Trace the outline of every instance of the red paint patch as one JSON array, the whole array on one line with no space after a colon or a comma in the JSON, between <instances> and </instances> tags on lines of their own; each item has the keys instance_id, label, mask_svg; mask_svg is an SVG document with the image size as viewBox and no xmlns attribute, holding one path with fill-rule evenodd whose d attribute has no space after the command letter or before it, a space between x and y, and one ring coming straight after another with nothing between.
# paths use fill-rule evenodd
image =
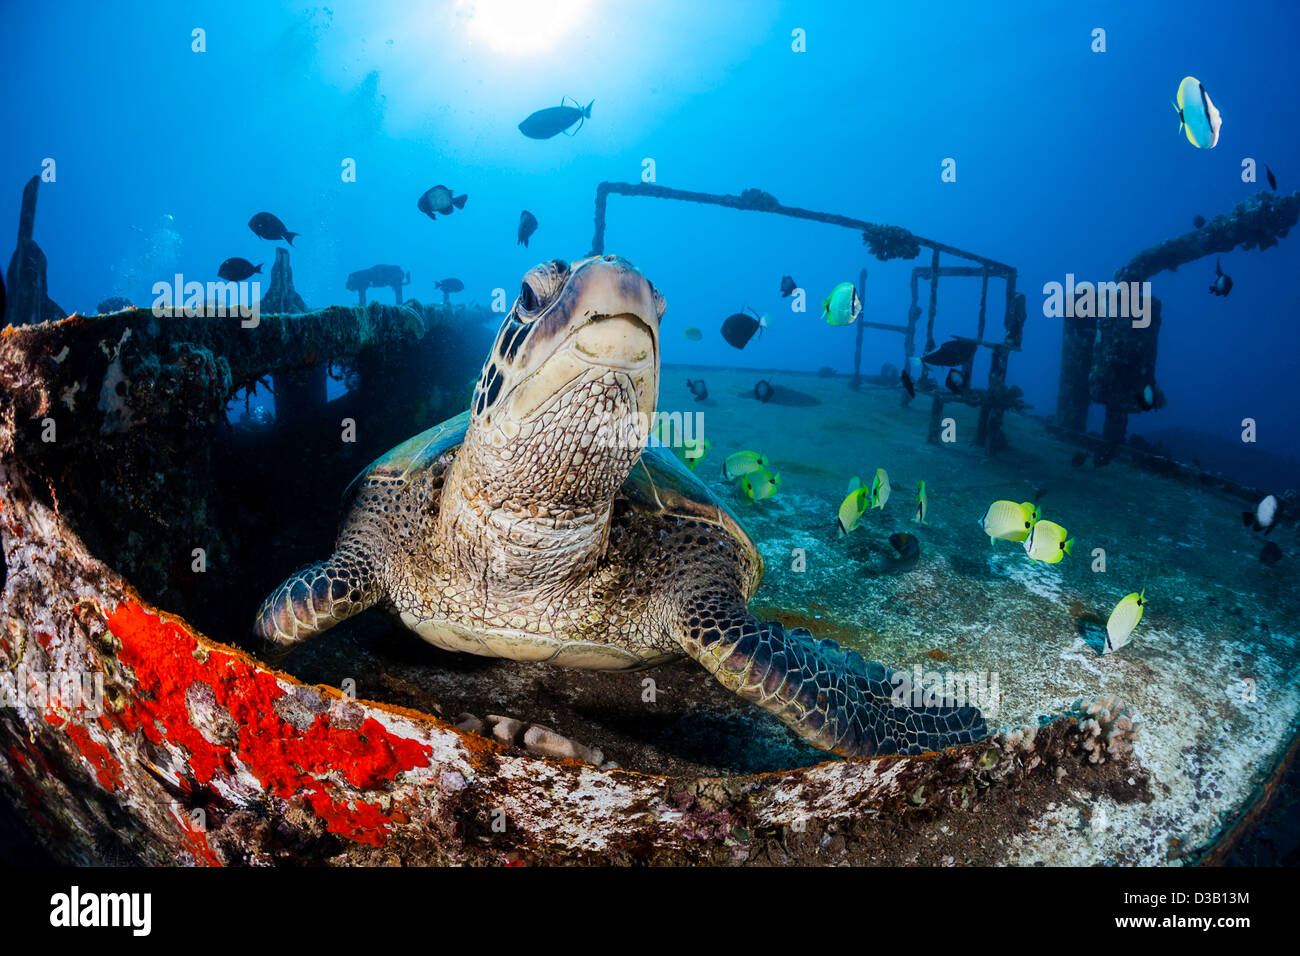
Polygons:
<instances>
[{"instance_id":1,"label":"red paint patch","mask_svg":"<svg viewBox=\"0 0 1300 956\"><path fill-rule=\"evenodd\" d=\"M205 831L191 824L183 815L176 815L173 810L173 815L177 817L187 847L196 861L203 865L215 867L223 866L221 862L209 845Z\"/></svg>"},{"instance_id":2,"label":"red paint patch","mask_svg":"<svg viewBox=\"0 0 1300 956\"><path fill-rule=\"evenodd\" d=\"M93 767L101 786L110 791L118 789L122 784L120 764L115 760L107 748L90 737L88 730L80 724L70 724L63 729L81 754Z\"/></svg>"},{"instance_id":3,"label":"red paint patch","mask_svg":"<svg viewBox=\"0 0 1300 956\"><path fill-rule=\"evenodd\" d=\"M370 717L356 730L332 727L328 714L319 715L303 732L278 717L273 705L285 693L275 678L239 656L208 648L205 662L194 657L199 642L183 625L161 619L131 602L120 605L107 620L110 630L123 642L119 658L135 672L140 692L120 716L125 728L139 727L148 739L182 745L190 755L189 763L199 784L207 784L215 775L234 772L234 758L242 762L269 791L282 798L303 796L330 831L362 843L380 846L386 841L391 824L402 821L400 815L382 810L379 804L336 797L337 784L323 778L337 774L356 790L373 791L402 771L429 765L430 746L392 734L378 721ZM185 701L187 690L195 683L206 685L238 727L238 738L233 747L210 742L192 725Z\"/></svg>"}]
</instances>

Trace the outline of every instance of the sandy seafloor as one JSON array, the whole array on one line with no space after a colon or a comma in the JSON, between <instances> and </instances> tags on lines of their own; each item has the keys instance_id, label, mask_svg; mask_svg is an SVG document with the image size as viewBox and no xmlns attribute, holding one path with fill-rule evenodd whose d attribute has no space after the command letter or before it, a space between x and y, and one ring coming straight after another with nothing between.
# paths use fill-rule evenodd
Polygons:
<instances>
[{"instance_id":1,"label":"sandy seafloor","mask_svg":"<svg viewBox=\"0 0 1300 956\"><path fill-rule=\"evenodd\" d=\"M1139 470L1117 458L1104 468L1072 466L1076 447L1052 437L1037 420L1013 413L1005 418L1010 448L996 459L974 444L976 410L949 402L957 441L927 445L928 397L903 406L901 390L867 386L853 393L846 378L667 365L662 372L660 410L703 412L704 435L713 446L696 471L737 513L763 552L767 571L753 606L807 615L809 627L897 670L996 672L1000 701L990 727L1022 724L1062 710L1078 699L1117 694L1142 723L1136 754L1152 776L1153 802L1122 805L1089 796L1086 819L1078 804L1055 808L1006 849L1006 863L1164 863L1213 840L1251 801L1294 737L1300 714L1295 530L1281 527L1271 535L1288 556L1270 568L1257 559L1265 538L1242 527L1243 501ZM1073 554L1055 567L1031 562L1020 545L1001 541L993 548L977 521L993 499L1030 500L1038 493L1045 517L1064 525L1075 540ZM1145 588L1148 605L1132 644L1104 657L1083 638L1082 620L1092 614L1104 620L1121 596ZM724 456L744 448L768 454L784 483L776 498L744 503L720 474ZM851 474L869 481L879 466L888 469L892 498L848 538L838 536L834 518ZM893 531L910 531L921 541L922 557L913 571L886 575L878 571ZM766 379L820 400L814 407L759 403L752 395L755 381ZM917 481L926 481L930 512L925 528L912 521ZM685 379L705 378L710 397L696 404ZM1095 548L1105 550L1105 572L1093 571ZM806 571L793 571L795 548L806 553Z\"/></svg>"}]
</instances>

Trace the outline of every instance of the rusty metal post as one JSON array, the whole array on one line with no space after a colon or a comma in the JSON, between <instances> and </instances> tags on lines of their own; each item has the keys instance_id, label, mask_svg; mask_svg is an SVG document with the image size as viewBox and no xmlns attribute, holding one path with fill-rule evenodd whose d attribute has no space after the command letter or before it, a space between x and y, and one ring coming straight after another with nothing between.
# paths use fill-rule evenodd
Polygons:
<instances>
[{"instance_id":1,"label":"rusty metal post","mask_svg":"<svg viewBox=\"0 0 1300 956\"><path fill-rule=\"evenodd\" d=\"M926 353L934 350L936 346L934 338L934 326L937 308L937 285L939 277L939 249L935 248L932 254L929 302L927 324Z\"/></svg>"},{"instance_id":2,"label":"rusty metal post","mask_svg":"<svg viewBox=\"0 0 1300 956\"><path fill-rule=\"evenodd\" d=\"M937 393L932 396L932 405L928 428L927 441L931 444L938 444L940 432L942 425L944 402Z\"/></svg>"}]
</instances>

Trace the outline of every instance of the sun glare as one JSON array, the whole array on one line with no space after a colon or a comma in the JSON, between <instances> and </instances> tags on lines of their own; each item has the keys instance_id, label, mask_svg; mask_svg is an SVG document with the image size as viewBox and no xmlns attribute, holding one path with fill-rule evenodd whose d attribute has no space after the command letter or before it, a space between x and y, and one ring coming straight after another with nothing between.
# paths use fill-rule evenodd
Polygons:
<instances>
[{"instance_id":1,"label":"sun glare","mask_svg":"<svg viewBox=\"0 0 1300 956\"><path fill-rule=\"evenodd\" d=\"M487 43L494 52L516 55L542 54L554 50L563 38L577 26L589 6L589 0L466 0L463 4L471 34Z\"/></svg>"}]
</instances>

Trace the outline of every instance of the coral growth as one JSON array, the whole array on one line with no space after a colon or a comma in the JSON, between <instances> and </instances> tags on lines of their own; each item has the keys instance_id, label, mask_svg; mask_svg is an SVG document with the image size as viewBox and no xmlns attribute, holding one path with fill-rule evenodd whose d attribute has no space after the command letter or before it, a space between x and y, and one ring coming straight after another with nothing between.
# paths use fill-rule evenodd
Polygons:
<instances>
[{"instance_id":1,"label":"coral growth","mask_svg":"<svg viewBox=\"0 0 1300 956\"><path fill-rule=\"evenodd\" d=\"M910 231L900 227L887 225L871 224L863 232L863 242L877 259L884 261L897 258L914 259L919 255L920 245Z\"/></svg>"},{"instance_id":2,"label":"coral growth","mask_svg":"<svg viewBox=\"0 0 1300 956\"><path fill-rule=\"evenodd\" d=\"M1081 699L1076 701L1068 712L1078 720L1081 736L1081 746L1088 755L1089 762L1096 764L1104 763L1108 760L1120 760L1131 754L1138 732L1138 724L1132 717L1127 706L1117 696L1105 695L1086 703Z\"/></svg>"}]
</instances>

